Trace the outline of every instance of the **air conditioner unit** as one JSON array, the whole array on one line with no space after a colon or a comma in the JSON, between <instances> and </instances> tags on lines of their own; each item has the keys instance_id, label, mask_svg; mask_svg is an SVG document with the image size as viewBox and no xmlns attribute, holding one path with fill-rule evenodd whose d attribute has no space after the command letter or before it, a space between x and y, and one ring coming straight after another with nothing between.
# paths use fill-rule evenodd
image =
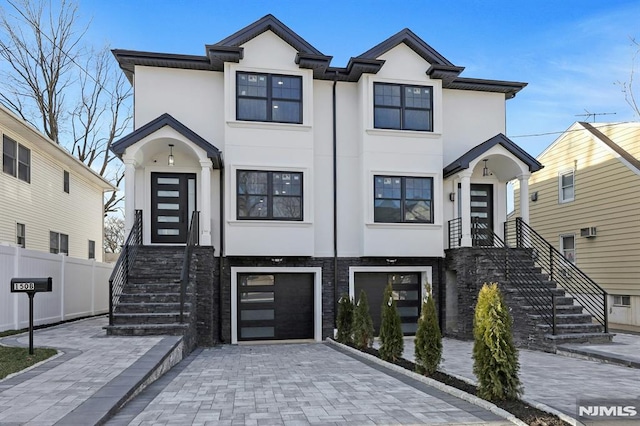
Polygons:
<instances>
[{"instance_id":1,"label":"air conditioner unit","mask_svg":"<svg viewBox=\"0 0 640 426\"><path fill-rule=\"evenodd\" d=\"M586 228L581 228L580 233L581 237L591 238L596 237L596 227L588 227Z\"/></svg>"}]
</instances>

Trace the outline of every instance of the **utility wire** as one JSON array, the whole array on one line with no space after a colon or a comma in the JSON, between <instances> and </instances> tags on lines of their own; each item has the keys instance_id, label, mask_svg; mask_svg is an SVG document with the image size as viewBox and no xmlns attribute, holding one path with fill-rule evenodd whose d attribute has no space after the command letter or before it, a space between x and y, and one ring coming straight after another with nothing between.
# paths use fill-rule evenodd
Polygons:
<instances>
[{"instance_id":1,"label":"utility wire","mask_svg":"<svg viewBox=\"0 0 640 426\"><path fill-rule=\"evenodd\" d=\"M561 135L561 134L577 132L585 131L586 129L582 128L580 129L568 130L542 133L508 136L510 138L515 138L536 137L552 135ZM624 121L626 122L607 123L597 126L591 126L597 129L600 128L608 127L627 124L634 123L638 123L638 121Z\"/></svg>"}]
</instances>

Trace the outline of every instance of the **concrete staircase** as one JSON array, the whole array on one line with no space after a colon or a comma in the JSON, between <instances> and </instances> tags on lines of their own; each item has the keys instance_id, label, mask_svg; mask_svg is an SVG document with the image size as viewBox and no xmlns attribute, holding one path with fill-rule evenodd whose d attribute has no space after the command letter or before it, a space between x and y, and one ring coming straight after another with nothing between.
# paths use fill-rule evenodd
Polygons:
<instances>
[{"instance_id":1,"label":"concrete staircase","mask_svg":"<svg viewBox=\"0 0 640 426\"><path fill-rule=\"evenodd\" d=\"M525 331L528 325L529 330L527 339L534 346L553 351L558 344L571 343L604 343L611 342L613 334L604 332L603 326L599 323L569 294L547 275L543 273L534 263L530 251L509 249L511 257L516 256L509 264L511 271L515 268L528 269L527 273L512 274L518 278L512 279L502 276L500 282L505 299L511 310L514 321L514 329ZM552 304L547 297L531 297L532 291L541 290L541 293L551 294L555 296L556 311L555 316L556 332L554 335L552 325L548 324L540 310L552 313Z\"/></svg>"},{"instance_id":2,"label":"concrete staircase","mask_svg":"<svg viewBox=\"0 0 640 426\"><path fill-rule=\"evenodd\" d=\"M113 317L113 325L106 327L108 335L183 335L188 329L192 307L189 302L191 290L188 286L183 315L184 322L180 324L180 277L185 246L144 246L139 248L137 256L117 305L114 310Z\"/></svg>"}]
</instances>

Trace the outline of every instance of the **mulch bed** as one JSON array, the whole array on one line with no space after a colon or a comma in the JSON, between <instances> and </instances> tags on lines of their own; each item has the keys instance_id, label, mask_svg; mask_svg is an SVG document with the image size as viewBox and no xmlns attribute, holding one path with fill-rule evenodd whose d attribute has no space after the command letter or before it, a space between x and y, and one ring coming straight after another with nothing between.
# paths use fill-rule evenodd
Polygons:
<instances>
[{"instance_id":1,"label":"mulch bed","mask_svg":"<svg viewBox=\"0 0 640 426\"><path fill-rule=\"evenodd\" d=\"M570 426L570 424L562 420L556 416L536 408L520 400L512 401L490 401L495 405L510 413L527 424L533 426ZM477 388L467 382L438 371L430 377L430 378L468 393L477 396ZM414 362L402 358L393 363L410 371L416 371L416 366ZM379 358L378 350L371 348L367 348L364 352Z\"/></svg>"}]
</instances>

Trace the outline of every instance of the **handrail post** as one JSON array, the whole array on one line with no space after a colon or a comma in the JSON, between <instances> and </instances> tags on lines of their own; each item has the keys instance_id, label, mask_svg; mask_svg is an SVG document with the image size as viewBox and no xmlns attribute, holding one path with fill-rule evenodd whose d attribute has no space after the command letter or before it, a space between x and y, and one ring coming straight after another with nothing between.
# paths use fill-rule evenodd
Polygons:
<instances>
[{"instance_id":1,"label":"handrail post","mask_svg":"<svg viewBox=\"0 0 640 426\"><path fill-rule=\"evenodd\" d=\"M522 229L521 218L517 216L516 221L516 246L519 248L523 247L522 246Z\"/></svg>"},{"instance_id":2,"label":"handrail post","mask_svg":"<svg viewBox=\"0 0 640 426\"><path fill-rule=\"evenodd\" d=\"M604 297L603 301L604 313L604 332L606 333L610 332L608 330L608 297L606 293L602 296Z\"/></svg>"},{"instance_id":3,"label":"handrail post","mask_svg":"<svg viewBox=\"0 0 640 426\"><path fill-rule=\"evenodd\" d=\"M109 325L112 326L113 324L113 281L111 278L109 281Z\"/></svg>"},{"instance_id":4,"label":"handrail post","mask_svg":"<svg viewBox=\"0 0 640 426\"><path fill-rule=\"evenodd\" d=\"M556 335L556 298L555 294L552 293L552 335Z\"/></svg>"},{"instance_id":5,"label":"handrail post","mask_svg":"<svg viewBox=\"0 0 640 426\"><path fill-rule=\"evenodd\" d=\"M554 268L553 257L554 253L553 248L551 245L549 248L549 262L550 280L553 281L554 281Z\"/></svg>"},{"instance_id":6,"label":"handrail post","mask_svg":"<svg viewBox=\"0 0 640 426\"><path fill-rule=\"evenodd\" d=\"M505 243L505 247L509 246L508 245L508 221L505 221L503 224L503 239Z\"/></svg>"}]
</instances>

